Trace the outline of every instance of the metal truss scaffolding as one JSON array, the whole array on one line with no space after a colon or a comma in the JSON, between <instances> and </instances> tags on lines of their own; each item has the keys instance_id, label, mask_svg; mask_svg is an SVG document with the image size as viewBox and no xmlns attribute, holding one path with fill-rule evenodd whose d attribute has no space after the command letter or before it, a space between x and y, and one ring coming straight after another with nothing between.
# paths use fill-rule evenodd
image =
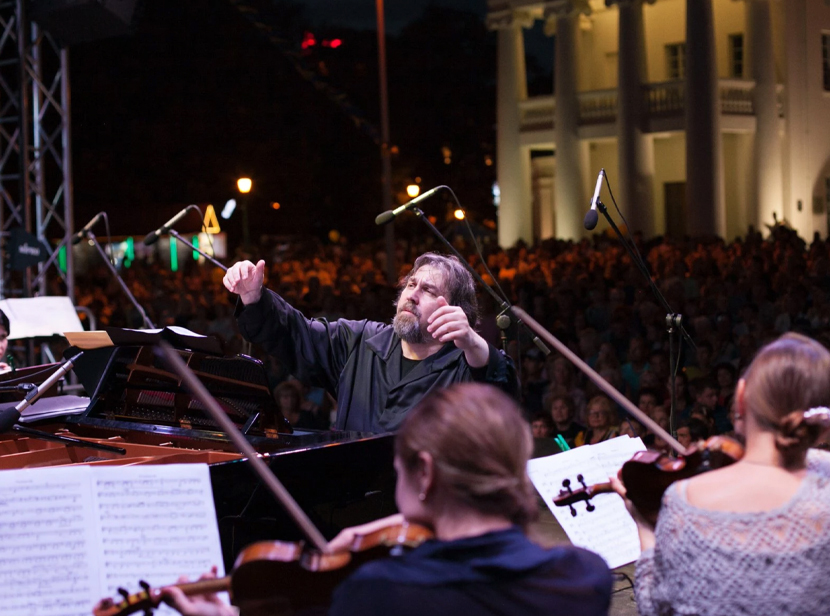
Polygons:
<instances>
[{"instance_id":1,"label":"metal truss scaffolding","mask_svg":"<svg viewBox=\"0 0 830 616\"><path fill-rule=\"evenodd\" d=\"M0 200L0 244L7 244L11 229L21 228L34 235L52 250L49 260L38 265L37 276L27 270L21 277L11 271L7 254L0 248L0 298L42 295L47 294L47 274L57 273L64 283L61 291L74 300L74 278L70 238L72 233L72 201L69 68L68 51L26 17L27 0L0 0ZM56 258L65 245L65 260Z\"/></svg>"}]
</instances>

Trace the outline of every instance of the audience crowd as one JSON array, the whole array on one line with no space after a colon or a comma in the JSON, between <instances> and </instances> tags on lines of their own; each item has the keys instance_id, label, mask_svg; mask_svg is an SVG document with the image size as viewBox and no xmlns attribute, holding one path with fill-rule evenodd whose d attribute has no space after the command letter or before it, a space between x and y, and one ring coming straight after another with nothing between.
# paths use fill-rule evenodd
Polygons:
<instances>
[{"instance_id":1,"label":"audience crowd","mask_svg":"<svg viewBox=\"0 0 830 616\"><path fill-rule=\"evenodd\" d=\"M679 314L696 348L682 342L676 379L675 424L681 443L734 431L730 400L738 377L760 347L788 330L803 333L830 347L830 241L816 237L808 244L789 228L777 225L767 239L754 229L735 241L656 238L650 241L634 238L656 284L672 308ZM485 243L480 257L469 242L457 237L456 245L487 283L497 286L510 302L520 305L658 423L669 427L671 370L665 311L616 238L598 235L576 242L549 239L534 246L519 244L507 250ZM355 246L304 241L260 246L256 256L267 260L267 284L309 317L391 320L397 289L386 282L386 252L380 243ZM555 353L546 357L531 342L527 331L507 331L507 349L521 369L523 408L538 438L562 436L570 446L598 442L622 433L642 436L651 447L664 448L666 443L627 417L569 362ZM157 327L176 325L223 339L228 354L248 351L235 326L233 297L223 289L220 269L192 262L176 273L158 262L136 262L121 271L128 285ZM103 265L75 278L78 303L96 315L99 326L141 327L141 319ZM254 347L251 354L265 361L278 402L292 407L285 412L302 427L328 426L335 410L332 398L304 382L278 387L294 377ZM402 275L420 253L440 249L436 242L397 240L395 259ZM480 293L481 335L498 346L502 344L496 324L496 304L487 293ZM291 398L302 394L301 409Z\"/></svg>"}]
</instances>

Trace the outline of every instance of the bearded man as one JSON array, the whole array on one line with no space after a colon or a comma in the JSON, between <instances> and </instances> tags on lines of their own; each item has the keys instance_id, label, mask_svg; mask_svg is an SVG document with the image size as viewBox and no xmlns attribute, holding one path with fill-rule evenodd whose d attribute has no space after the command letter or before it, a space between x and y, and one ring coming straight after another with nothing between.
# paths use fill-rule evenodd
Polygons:
<instances>
[{"instance_id":1,"label":"bearded man","mask_svg":"<svg viewBox=\"0 0 830 616\"><path fill-rule=\"evenodd\" d=\"M238 262L229 269L222 281L228 290L239 295L241 305L236 309L240 331L247 340L260 345L282 362L290 373L325 389L337 399L336 429L379 433L397 430L409 410L431 391L457 382L478 381L498 386L515 397L518 389L515 367L505 354L486 342L475 330L478 315L474 280L456 257L427 253L417 259L412 269L401 281L395 316L391 325L372 321L308 319L274 292L263 289L265 263Z\"/></svg>"}]
</instances>

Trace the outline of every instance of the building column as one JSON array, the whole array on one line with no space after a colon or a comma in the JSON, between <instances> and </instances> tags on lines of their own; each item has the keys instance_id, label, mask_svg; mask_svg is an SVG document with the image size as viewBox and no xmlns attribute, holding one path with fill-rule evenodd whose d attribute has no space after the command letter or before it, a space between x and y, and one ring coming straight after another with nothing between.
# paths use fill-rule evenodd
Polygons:
<instances>
[{"instance_id":1,"label":"building column","mask_svg":"<svg viewBox=\"0 0 830 616\"><path fill-rule=\"evenodd\" d=\"M773 225L773 211L777 214L780 220L784 218L783 201L782 153L779 132L779 120L773 50L770 0L747 0L747 26L749 59L752 77L755 81L753 100L756 125L754 154L756 199L756 208L749 217L757 229L764 231L767 225Z\"/></svg>"},{"instance_id":2,"label":"building column","mask_svg":"<svg viewBox=\"0 0 830 616\"><path fill-rule=\"evenodd\" d=\"M620 196L620 204L626 215L631 232L640 231L648 238L656 233L653 199L654 159L653 139L645 131L647 113L642 86L646 74L645 65L645 45L642 0L612 0L608 3L618 4L619 14L618 30L619 42L618 49L617 124Z\"/></svg>"},{"instance_id":3,"label":"building column","mask_svg":"<svg viewBox=\"0 0 830 616\"><path fill-rule=\"evenodd\" d=\"M724 235L726 230L725 219L719 96L714 39L715 33L712 0L686 0L686 60L685 103L687 170L686 192L687 198L687 232L694 236Z\"/></svg>"},{"instance_id":4,"label":"building column","mask_svg":"<svg viewBox=\"0 0 830 616\"><path fill-rule=\"evenodd\" d=\"M582 0L560 0L546 4L547 31L552 31L551 25L555 20L555 56L554 79L555 110L554 117L555 165L556 172L554 186L555 228L557 237L565 239L578 239L584 235L582 222L588 204L583 192L580 145L578 133L579 112L576 82L576 26L580 12L590 14L589 2Z\"/></svg>"},{"instance_id":5,"label":"building column","mask_svg":"<svg viewBox=\"0 0 830 616\"><path fill-rule=\"evenodd\" d=\"M497 30L497 120L496 151L497 177L500 193L498 213L498 240L500 245L506 247L511 246L521 239L527 242L533 242L532 227L533 216L530 189L530 154L521 147L520 128L521 123L520 102L527 99L526 74L522 28L532 25L532 19L524 12L506 11L502 13L488 15L487 21L488 29Z\"/></svg>"}]
</instances>

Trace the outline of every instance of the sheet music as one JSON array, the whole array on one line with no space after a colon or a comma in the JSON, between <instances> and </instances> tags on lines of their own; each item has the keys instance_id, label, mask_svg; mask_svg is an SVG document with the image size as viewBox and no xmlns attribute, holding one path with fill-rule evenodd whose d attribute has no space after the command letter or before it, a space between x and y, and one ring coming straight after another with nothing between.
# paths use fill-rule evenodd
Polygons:
<instances>
[{"instance_id":1,"label":"sheet music","mask_svg":"<svg viewBox=\"0 0 830 616\"><path fill-rule=\"evenodd\" d=\"M132 467L95 467L93 488L99 514L102 551L100 569L102 596L117 596L117 588L122 587L134 592L139 590L138 581L143 580L156 587L174 583L183 574L194 580L215 565L219 568L219 576L223 575L222 558L208 467L202 464L181 464L177 465L147 465ZM161 605L154 613L176 615L176 611Z\"/></svg>"},{"instance_id":2,"label":"sheet music","mask_svg":"<svg viewBox=\"0 0 830 616\"><path fill-rule=\"evenodd\" d=\"M535 487L573 544L594 551L604 558L611 569L635 561L640 554L639 540L636 525L626 509L622 498L615 494L600 494L590 500L596 509L589 512L585 501L572 505L578 514L573 517L568 507L558 507L553 504L554 497L558 496L564 479L569 479L573 490L582 487L576 477L581 474L586 485L605 482L637 451L645 449L641 440L622 436L596 445L579 447L556 455L530 460L528 464L528 473Z\"/></svg>"},{"instance_id":3,"label":"sheet music","mask_svg":"<svg viewBox=\"0 0 830 616\"><path fill-rule=\"evenodd\" d=\"M91 612L90 598L99 590L96 560L90 556L95 554L98 542L95 516L92 508L91 469L86 466L0 472L0 595L3 614L10 616L88 616Z\"/></svg>"},{"instance_id":4,"label":"sheet music","mask_svg":"<svg viewBox=\"0 0 830 616\"><path fill-rule=\"evenodd\" d=\"M208 468L201 464L88 467L87 466L0 471L0 602L4 616L88 616L95 602L105 597L116 597L119 585L133 592L139 591L138 581L143 579L155 587L175 582L181 574L195 579L215 564L223 576L222 559ZM177 614L169 608L163 607L156 614Z\"/></svg>"}]
</instances>

